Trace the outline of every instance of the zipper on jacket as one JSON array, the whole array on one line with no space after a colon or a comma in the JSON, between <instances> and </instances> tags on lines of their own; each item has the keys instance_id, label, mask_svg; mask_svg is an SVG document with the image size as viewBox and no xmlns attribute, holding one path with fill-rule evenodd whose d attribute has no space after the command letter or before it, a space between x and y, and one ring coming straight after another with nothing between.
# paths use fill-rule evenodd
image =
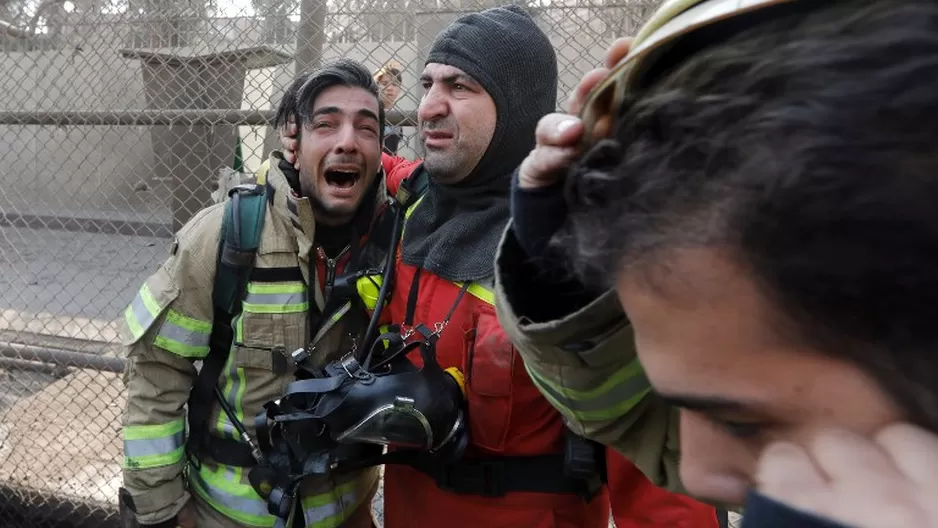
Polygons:
<instances>
[{"instance_id":1,"label":"zipper on jacket","mask_svg":"<svg viewBox=\"0 0 938 528\"><path fill-rule=\"evenodd\" d=\"M313 311L316 306L315 294L314 290L316 282L317 273L315 259L310 255L308 266L308 282L306 290L307 296L307 301L306 324L308 332L306 350L310 355L312 352L311 346L314 338L313 317Z\"/></svg>"},{"instance_id":2,"label":"zipper on jacket","mask_svg":"<svg viewBox=\"0 0 938 528\"><path fill-rule=\"evenodd\" d=\"M309 284L307 286L307 301L308 305L307 314L307 325L308 331L307 344L307 352L310 352L310 347L315 337L314 332L314 314L313 310L316 305L314 288L316 284L318 275L317 260L310 257L308 267ZM326 268L326 282L324 286L324 302L327 302L332 292L334 284L337 261L350 249L350 245L345 247L334 259L327 256L322 246L318 245L316 248L316 254L317 258L325 262Z\"/></svg>"}]
</instances>

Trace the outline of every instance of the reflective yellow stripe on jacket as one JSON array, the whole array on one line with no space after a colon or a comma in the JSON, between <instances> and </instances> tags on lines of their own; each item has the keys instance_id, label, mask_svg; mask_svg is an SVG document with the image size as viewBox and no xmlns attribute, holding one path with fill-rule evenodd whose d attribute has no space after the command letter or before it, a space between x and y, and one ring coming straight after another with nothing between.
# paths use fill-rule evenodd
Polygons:
<instances>
[{"instance_id":1,"label":"reflective yellow stripe on jacket","mask_svg":"<svg viewBox=\"0 0 938 528\"><path fill-rule=\"evenodd\" d=\"M124 469L146 469L171 465L181 462L184 455L185 433L185 423L183 419L179 419L164 424L150 425L128 425L123 428L123 437Z\"/></svg>"},{"instance_id":2,"label":"reflective yellow stripe on jacket","mask_svg":"<svg viewBox=\"0 0 938 528\"><path fill-rule=\"evenodd\" d=\"M208 353L212 322L199 320L170 309L166 313L153 342L157 346L182 357L191 358L204 358ZM162 311L160 306L152 294L147 283L144 283L131 303L124 312L125 322L134 339L139 339L160 315Z\"/></svg>"},{"instance_id":3,"label":"reflective yellow stripe on jacket","mask_svg":"<svg viewBox=\"0 0 938 528\"><path fill-rule=\"evenodd\" d=\"M170 309L167 313L153 344L183 357L192 358L203 358L207 356L209 349L209 344L212 326L210 322L203 321L189 317Z\"/></svg>"},{"instance_id":4,"label":"reflective yellow stripe on jacket","mask_svg":"<svg viewBox=\"0 0 938 528\"><path fill-rule=\"evenodd\" d=\"M242 468L220 467L216 470L211 469L204 465L198 471L190 470L190 483L195 492L216 509L237 522L250 526L267 528L283 526L283 521L268 513L267 504L244 479L246 473ZM372 478L366 475L338 486L329 492L303 497L301 502L306 528L337 528L356 511L368 497L372 486Z\"/></svg>"},{"instance_id":5,"label":"reflective yellow stripe on jacket","mask_svg":"<svg viewBox=\"0 0 938 528\"><path fill-rule=\"evenodd\" d=\"M239 368L234 361L234 353L230 353L226 361L221 378L221 388L223 396L239 421L244 421L243 400L246 383L246 376L243 368ZM238 439L239 435L233 425L224 412L219 412L216 425L217 430L221 436L233 439ZM234 342L243 342L243 335L242 315L238 315L232 322L234 330ZM232 343L232 348L236 347Z\"/></svg>"},{"instance_id":6,"label":"reflective yellow stripe on jacket","mask_svg":"<svg viewBox=\"0 0 938 528\"><path fill-rule=\"evenodd\" d=\"M203 464L197 471L190 467L189 476L189 482L192 489L214 508L231 519L246 525L260 527L284 526L282 522L278 523L278 519L268 513L266 502L255 492L251 486L242 483L243 468L222 466L214 470Z\"/></svg>"},{"instance_id":7,"label":"reflective yellow stripe on jacket","mask_svg":"<svg viewBox=\"0 0 938 528\"><path fill-rule=\"evenodd\" d=\"M531 379L546 398L565 415L587 422L612 420L625 415L639 403L650 391L650 385L639 362L636 358L602 381L596 386L587 390L576 390L562 387L550 380L539 375L536 370L525 362L525 367Z\"/></svg>"},{"instance_id":8,"label":"reflective yellow stripe on jacket","mask_svg":"<svg viewBox=\"0 0 938 528\"><path fill-rule=\"evenodd\" d=\"M252 283L247 284L247 295L243 303L243 311L249 313L288 313L305 312L308 308L305 283L301 282L281 283Z\"/></svg>"},{"instance_id":9,"label":"reflective yellow stripe on jacket","mask_svg":"<svg viewBox=\"0 0 938 528\"><path fill-rule=\"evenodd\" d=\"M371 490L370 479L365 476L338 486L329 493L304 497L301 501L307 528L335 528L352 515L355 511L364 501Z\"/></svg>"},{"instance_id":10,"label":"reflective yellow stripe on jacket","mask_svg":"<svg viewBox=\"0 0 938 528\"><path fill-rule=\"evenodd\" d=\"M406 209L404 216L405 222L402 228L401 236L401 240L403 240L404 235L406 231L406 221L411 217L413 213L424 198L426 196L424 195L419 198L411 205Z\"/></svg>"},{"instance_id":11,"label":"reflective yellow stripe on jacket","mask_svg":"<svg viewBox=\"0 0 938 528\"><path fill-rule=\"evenodd\" d=\"M161 313L161 309L158 303L153 296L147 283L143 283L134 299L126 309L124 315L125 322L132 335L134 340L139 339L152 324Z\"/></svg>"},{"instance_id":12,"label":"reflective yellow stripe on jacket","mask_svg":"<svg viewBox=\"0 0 938 528\"><path fill-rule=\"evenodd\" d=\"M494 306L495 302L495 296L494 291L477 283L471 283L467 290L468 293L488 304ZM463 283L453 283L462 289Z\"/></svg>"}]
</instances>

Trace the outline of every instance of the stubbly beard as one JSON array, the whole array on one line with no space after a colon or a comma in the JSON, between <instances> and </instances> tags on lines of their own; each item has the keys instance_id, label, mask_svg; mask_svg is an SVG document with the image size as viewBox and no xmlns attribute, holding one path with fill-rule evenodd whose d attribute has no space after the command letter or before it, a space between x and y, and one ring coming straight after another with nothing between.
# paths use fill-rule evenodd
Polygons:
<instances>
[{"instance_id":1,"label":"stubbly beard","mask_svg":"<svg viewBox=\"0 0 938 528\"><path fill-rule=\"evenodd\" d=\"M349 223L353 218L355 214L355 210L347 211L343 208L334 208L330 209L325 203L317 197L310 197L310 204L317 222L330 226L340 226Z\"/></svg>"},{"instance_id":2,"label":"stubbly beard","mask_svg":"<svg viewBox=\"0 0 938 528\"><path fill-rule=\"evenodd\" d=\"M418 141L423 159L424 167L429 173L433 180L442 184L456 184L465 180L476 168L489 148L492 138L488 136L483 145L482 138L474 137L473 129L461 129L453 117L422 123L420 131L439 129L452 130L454 134L454 141L448 148L441 150L428 149L424 141Z\"/></svg>"},{"instance_id":3,"label":"stubbly beard","mask_svg":"<svg viewBox=\"0 0 938 528\"><path fill-rule=\"evenodd\" d=\"M340 226L349 222L354 216L357 206L350 211L343 207L329 207L316 191L316 185L312 183L314 176L300 169L300 188L301 196L307 198L313 211L315 220L329 226ZM360 198L358 204L360 207Z\"/></svg>"},{"instance_id":4,"label":"stubbly beard","mask_svg":"<svg viewBox=\"0 0 938 528\"><path fill-rule=\"evenodd\" d=\"M465 171L465 156L463 150L456 141L446 150L436 150L428 149L424 141L419 141L420 151L424 167L434 181L444 184L451 184L459 182L470 173Z\"/></svg>"},{"instance_id":5,"label":"stubbly beard","mask_svg":"<svg viewBox=\"0 0 938 528\"><path fill-rule=\"evenodd\" d=\"M434 181L445 184L455 183L465 178L468 174L461 174L465 168L453 156L442 153L426 153L424 156L424 166Z\"/></svg>"}]
</instances>

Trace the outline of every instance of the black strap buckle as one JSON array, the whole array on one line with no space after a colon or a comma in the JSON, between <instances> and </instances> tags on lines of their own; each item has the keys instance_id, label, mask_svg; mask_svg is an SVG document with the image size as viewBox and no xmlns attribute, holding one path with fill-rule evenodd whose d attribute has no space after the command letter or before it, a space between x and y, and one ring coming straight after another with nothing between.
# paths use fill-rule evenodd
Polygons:
<instances>
[{"instance_id":1,"label":"black strap buckle","mask_svg":"<svg viewBox=\"0 0 938 528\"><path fill-rule=\"evenodd\" d=\"M437 480L438 487L443 490L459 494L469 494L492 498L501 497L506 494L505 483L505 464L500 461L487 461L475 463L464 462L454 465L443 465Z\"/></svg>"}]
</instances>

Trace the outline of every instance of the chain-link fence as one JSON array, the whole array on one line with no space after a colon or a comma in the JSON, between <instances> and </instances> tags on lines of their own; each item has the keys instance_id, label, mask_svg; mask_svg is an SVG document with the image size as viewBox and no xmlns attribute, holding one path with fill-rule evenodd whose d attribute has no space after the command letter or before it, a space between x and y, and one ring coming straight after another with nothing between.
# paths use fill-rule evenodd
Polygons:
<instances>
[{"instance_id":1,"label":"chain-link fence","mask_svg":"<svg viewBox=\"0 0 938 528\"><path fill-rule=\"evenodd\" d=\"M0 389L0 526L117 525L117 490L121 481L120 419L124 403L119 336L122 312L145 277L166 257L172 233L209 201L221 175L254 172L278 140L267 124L293 73L334 57L353 57L374 71L391 59L403 66L402 94L389 116L403 131L399 155L418 157L413 121L421 90L418 81L426 52L435 35L458 15L503 3L483 0L0 0ZM661 1L623 0L522 0L557 48L562 99L584 72L599 64L605 47L614 37L631 34Z\"/></svg>"}]
</instances>

